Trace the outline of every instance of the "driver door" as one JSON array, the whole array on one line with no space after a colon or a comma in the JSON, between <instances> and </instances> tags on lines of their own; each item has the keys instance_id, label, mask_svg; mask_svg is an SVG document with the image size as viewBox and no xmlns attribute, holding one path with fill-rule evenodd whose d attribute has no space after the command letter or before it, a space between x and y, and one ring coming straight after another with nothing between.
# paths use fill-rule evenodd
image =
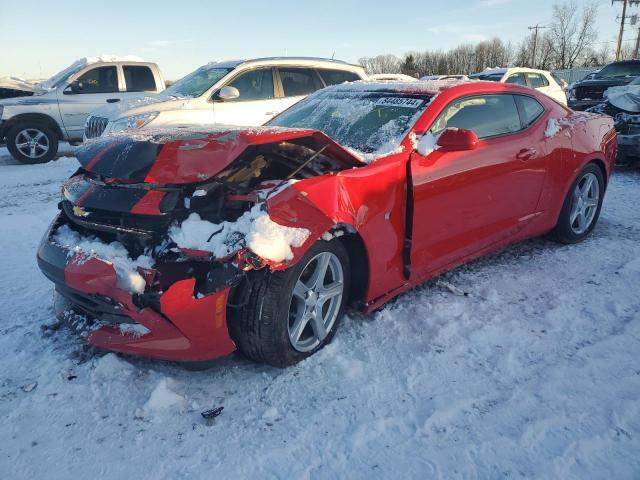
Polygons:
<instances>
[{"instance_id":1,"label":"driver door","mask_svg":"<svg viewBox=\"0 0 640 480\"><path fill-rule=\"evenodd\" d=\"M106 105L120 101L124 97L119 88L118 69L115 65L96 67L88 70L83 73L63 90L58 89L58 102L64 126L70 139L82 139L84 127L86 119L91 112Z\"/></svg>"},{"instance_id":2,"label":"driver door","mask_svg":"<svg viewBox=\"0 0 640 480\"><path fill-rule=\"evenodd\" d=\"M419 277L444 270L462 259L472 256L519 231L534 217L543 187L546 173L546 160L544 152L522 124L514 95L502 94L469 96L454 101L441 113L429 132L436 137L444 128L457 127L473 131L480 140L474 149L463 151L444 151L436 149L425 157L413 152L411 159L411 175L413 186L413 220L411 262L414 274Z\"/></svg>"},{"instance_id":3,"label":"driver door","mask_svg":"<svg viewBox=\"0 0 640 480\"><path fill-rule=\"evenodd\" d=\"M213 110L215 123L220 124L248 126L261 126L281 111L281 100L276 98L274 86L274 73L272 68L258 68L240 74L226 85L238 89L240 95L236 98L221 100L214 95L213 99L214 103Z\"/></svg>"}]
</instances>

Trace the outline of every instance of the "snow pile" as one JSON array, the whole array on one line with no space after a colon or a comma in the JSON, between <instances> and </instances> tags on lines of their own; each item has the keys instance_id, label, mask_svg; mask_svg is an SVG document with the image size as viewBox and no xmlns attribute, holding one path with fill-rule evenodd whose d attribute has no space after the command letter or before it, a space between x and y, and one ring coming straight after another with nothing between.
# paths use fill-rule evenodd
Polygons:
<instances>
[{"instance_id":1,"label":"snow pile","mask_svg":"<svg viewBox=\"0 0 640 480\"><path fill-rule=\"evenodd\" d=\"M552 118L550 118L547 124L546 131L545 129L544 135L546 138L550 138L556 135L562 128L559 123L558 119Z\"/></svg>"},{"instance_id":2,"label":"snow pile","mask_svg":"<svg viewBox=\"0 0 640 480\"><path fill-rule=\"evenodd\" d=\"M136 259L131 259L125 247L119 242L106 243L94 237L84 237L71 229L67 225L63 225L57 231L53 239L60 246L68 250L68 256L71 257L77 254L83 255L81 262L85 262L91 258L96 258L113 265L117 278L117 285L130 293L143 293L146 283L144 279L137 271L137 267L151 268L154 262L152 258L144 255L140 256Z\"/></svg>"},{"instance_id":3,"label":"snow pile","mask_svg":"<svg viewBox=\"0 0 640 480\"><path fill-rule=\"evenodd\" d=\"M636 113L640 113L640 85L626 85L628 86L609 87L604 93L604 98L612 105L622 110L629 112Z\"/></svg>"},{"instance_id":4,"label":"snow pile","mask_svg":"<svg viewBox=\"0 0 640 480\"><path fill-rule=\"evenodd\" d=\"M437 142L438 138L429 131L418 140L414 147L419 154L423 156L427 156L428 155L438 148Z\"/></svg>"},{"instance_id":5,"label":"snow pile","mask_svg":"<svg viewBox=\"0 0 640 480\"><path fill-rule=\"evenodd\" d=\"M276 262L293 259L293 253L290 247L299 247L306 241L310 234L308 229L283 226L272 221L267 212L263 210L263 204L256 204L234 222L224 222L217 224L204 220L197 214L193 213L179 226L170 227L169 236L181 248L197 249L212 252L214 256L219 258L224 257L245 246L262 258Z\"/></svg>"},{"instance_id":6,"label":"snow pile","mask_svg":"<svg viewBox=\"0 0 640 480\"><path fill-rule=\"evenodd\" d=\"M147 401L143 406L143 411L148 412L167 409L171 407L179 407L183 406L185 402L185 398L172 390L175 386L173 380L169 378L162 378L159 382L151 394Z\"/></svg>"}]
</instances>

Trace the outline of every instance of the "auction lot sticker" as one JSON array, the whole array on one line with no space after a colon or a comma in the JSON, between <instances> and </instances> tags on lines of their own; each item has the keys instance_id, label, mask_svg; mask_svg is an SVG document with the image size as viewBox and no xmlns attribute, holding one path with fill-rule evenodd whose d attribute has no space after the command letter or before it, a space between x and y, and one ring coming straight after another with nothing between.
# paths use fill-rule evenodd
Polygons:
<instances>
[{"instance_id":1,"label":"auction lot sticker","mask_svg":"<svg viewBox=\"0 0 640 480\"><path fill-rule=\"evenodd\" d=\"M389 106L402 107L416 109L422 105L424 101L423 99L410 98L404 97L382 97L377 100L375 104L378 106Z\"/></svg>"}]
</instances>

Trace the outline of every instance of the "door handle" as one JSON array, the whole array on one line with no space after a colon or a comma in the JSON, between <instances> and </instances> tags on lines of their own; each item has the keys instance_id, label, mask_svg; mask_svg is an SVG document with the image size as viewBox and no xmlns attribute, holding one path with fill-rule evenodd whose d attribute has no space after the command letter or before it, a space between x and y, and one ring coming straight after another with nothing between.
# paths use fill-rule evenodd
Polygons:
<instances>
[{"instance_id":1,"label":"door handle","mask_svg":"<svg viewBox=\"0 0 640 480\"><path fill-rule=\"evenodd\" d=\"M120 99L118 98L111 98L106 100L107 103L115 103L120 101Z\"/></svg>"},{"instance_id":2,"label":"door handle","mask_svg":"<svg viewBox=\"0 0 640 480\"><path fill-rule=\"evenodd\" d=\"M537 152L534 148L525 148L521 150L516 154L516 158L522 160L527 160L535 156Z\"/></svg>"}]
</instances>

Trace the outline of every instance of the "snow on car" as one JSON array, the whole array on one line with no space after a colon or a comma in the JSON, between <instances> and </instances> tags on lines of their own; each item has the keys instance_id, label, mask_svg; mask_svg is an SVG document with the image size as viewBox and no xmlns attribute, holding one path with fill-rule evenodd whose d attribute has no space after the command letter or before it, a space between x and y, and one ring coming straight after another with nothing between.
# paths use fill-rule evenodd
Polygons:
<instances>
[{"instance_id":1,"label":"snow on car","mask_svg":"<svg viewBox=\"0 0 640 480\"><path fill-rule=\"evenodd\" d=\"M551 231L560 242L573 243L584 239L596 225L615 157L616 137L610 117L582 114L574 129L573 112L533 90L512 84L438 82L341 84L316 93L279 115L265 127L135 132L95 140L77 152L82 168L65 183L60 212L44 237L37 256L42 272L56 284L58 313L63 317L80 315L96 322L88 334L88 342L102 348L173 360L203 360L225 355L237 348L252 359L280 366L290 365L314 353L330 341L347 306L371 313L390 299L436 275L490 251ZM567 135L545 135L550 118L564 125ZM133 335L121 324L140 324L149 332ZM123 249L130 254L122 261Z\"/></svg>"}]
</instances>

